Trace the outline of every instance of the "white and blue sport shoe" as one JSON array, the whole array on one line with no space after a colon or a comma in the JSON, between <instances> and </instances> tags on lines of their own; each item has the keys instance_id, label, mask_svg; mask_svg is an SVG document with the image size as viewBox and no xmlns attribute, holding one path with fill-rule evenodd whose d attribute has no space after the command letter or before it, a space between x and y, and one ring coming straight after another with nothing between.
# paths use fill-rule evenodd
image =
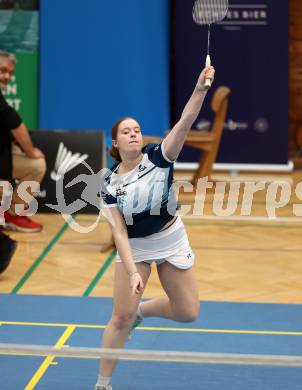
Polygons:
<instances>
[{"instance_id":1,"label":"white and blue sport shoe","mask_svg":"<svg viewBox=\"0 0 302 390\"><path fill-rule=\"evenodd\" d=\"M111 385L103 386L95 385L94 390L112 390L112 386Z\"/></svg>"},{"instance_id":2,"label":"white and blue sport shoe","mask_svg":"<svg viewBox=\"0 0 302 390\"><path fill-rule=\"evenodd\" d=\"M142 323L143 319L143 318L137 311L136 316L136 317L131 326L129 332L128 337L129 341L131 338L131 334L134 329Z\"/></svg>"}]
</instances>

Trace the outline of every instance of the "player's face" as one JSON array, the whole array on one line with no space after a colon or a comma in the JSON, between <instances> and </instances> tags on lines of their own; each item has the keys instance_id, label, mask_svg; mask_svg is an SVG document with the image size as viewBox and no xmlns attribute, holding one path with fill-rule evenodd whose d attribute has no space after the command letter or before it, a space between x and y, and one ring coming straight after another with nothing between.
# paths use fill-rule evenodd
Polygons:
<instances>
[{"instance_id":1,"label":"player's face","mask_svg":"<svg viewBox=\"0 0 302 390\"><path fill-rule=\"evenodd\" d=\"M143 142L141 130L139 124L133 119L129 118L120 123L118 130L117 137L113 145L119 149L120 153L125 154L129 154L133 155L141 152Z\"/></svg>"},{"instance_id":2,"label":"player's face","mask_svg":"<svg viewBox=\"0 0 302 390\"><path fill-rule=\"evenodd\" d=\"M5 59L1 59L0 57L0 86L3 90L4 89L7 87L8 83L10 80L14 71L15 67L14 63L11 62Z\"/></svg>"}]
</instances>

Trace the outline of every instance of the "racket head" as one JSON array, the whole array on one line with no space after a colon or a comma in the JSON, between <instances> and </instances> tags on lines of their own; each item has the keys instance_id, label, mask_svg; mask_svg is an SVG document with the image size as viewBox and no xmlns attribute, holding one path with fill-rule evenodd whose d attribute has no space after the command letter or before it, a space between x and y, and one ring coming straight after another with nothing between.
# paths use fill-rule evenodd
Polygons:
<instances>
[{"instance_id":1,"label":"racket head","mask_svg":"<svg viewBox=\"0 0 302 390\"><path fill-rule=\"evenodd\" d=\"M196 24L203 25L208 25L214 23L218 23L224 19L228 11L228 0L196 0L193 7L192 13L193 19Z\"/></svg>"}]
</instances>

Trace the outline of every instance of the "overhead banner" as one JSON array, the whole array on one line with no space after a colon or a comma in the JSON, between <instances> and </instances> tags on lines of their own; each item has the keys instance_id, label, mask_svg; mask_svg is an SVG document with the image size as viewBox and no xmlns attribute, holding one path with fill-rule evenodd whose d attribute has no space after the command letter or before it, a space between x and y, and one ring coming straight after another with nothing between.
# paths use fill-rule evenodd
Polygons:
<instances>
[{"instance_id":1,"label":"overhead banner","mask_svg":"<svg viewBox=\"0 0 302 390\"><path fill-rule=\"evenodd\" d=\"M254 3L247 0L232 0L228 13L223 22L212 26L211 31L211 54L212 62L216 69L215 81L207 97L206 102L194 126L198 130L210 129L213 118L210 103L213 93L218 86L225 85L231 89L228 112L217 160L219 163L242 164L267 164L288 165L288 44L289 8L288 1L264 0ZM192 19L192 8L195 0L176 0L174 11L174 57L175 61L174 76L174 122L179 118L186 102L192 92L200 71L204 65L207 49L207 27L196 25ZM199 158L199 152L186 148L179 159L184 162L196 162Z\"/></svg>"}]
</instances>

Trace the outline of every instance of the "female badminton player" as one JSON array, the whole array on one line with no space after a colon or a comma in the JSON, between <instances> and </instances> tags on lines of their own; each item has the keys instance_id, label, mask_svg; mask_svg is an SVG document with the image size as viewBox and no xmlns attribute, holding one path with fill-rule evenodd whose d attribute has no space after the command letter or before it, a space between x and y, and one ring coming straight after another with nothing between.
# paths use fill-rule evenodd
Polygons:
<instances>
[{"instance_id":1,"label":"female badminton player","mask_svg":"<svg viewBox=\"0 0 302 390\"><path fill-rule=\"evenodd\" d=\"M172 189L173 165L182 149L187 136L202 107L207 91L205 84L207 79L213 80L215 71L211 65L203 69L192 94L184 109L180 119L166 137L160 144L148 144L143 147L143 139L140 125L135 119L128 117L119 120L112 128L112 145L111 154L117 163L106 177L102 195L105 213L107 213L117 251L114 286L114 302L112 316L104 332L102 343L103 348L123 348L130 330L147 317L162 317L181 322L193 322L199 314L198 288L193 268L194 258L182 220L176 213L177 205ZM139 303L150 274L152 260L156 263L160 281L165 293L165 297ZM95 390L112 390L111 379L117 361L101 360L100 371Z\"/></svg>"}]
</instances>

